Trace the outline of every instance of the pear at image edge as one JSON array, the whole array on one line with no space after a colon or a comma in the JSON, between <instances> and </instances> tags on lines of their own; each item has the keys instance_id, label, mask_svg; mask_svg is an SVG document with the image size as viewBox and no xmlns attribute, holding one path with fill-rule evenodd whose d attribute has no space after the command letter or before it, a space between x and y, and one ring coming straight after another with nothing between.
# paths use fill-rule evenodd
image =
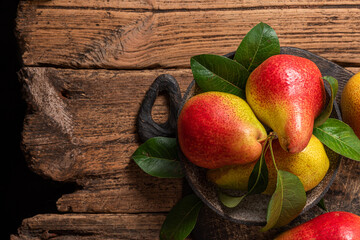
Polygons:
<instances>
[{"instance_id":1,"label":"pear at image edge","mask_svg":"<svg viewBox=\"0 0 360 240\"><path fill-rule=\"evenodd\" d=\"M343 239L354 240L360 239L360 216L349 212L339 211L334 211L325 213L324 213L310 220L291 229L286 231L275 238L275 240L292 240L325 239L335 239L339 240Z\"/></svg>"},{"instance_id":2,"label":"pear at image edge","mask_svg":"<svg viewBox=\"0 0 360 240\"><path fill-rule=\"evenodd\" d=\"M343 121L349 125L354 131L358 138L360 138L360 72L350 78L346 84L343 90L340 103Z\"/></svg>"},{"instance_id":3,"label":"pear at image edge","mask_svg":"<svg viewBox=\"0 0 360 240\"><path fill-rule=\"evenodd\" d=\"M180 148L189 161L198 166L209 169L216 169L227 165L240 164L244 164L255 161L260 157L262 149L262 141L266 140L267 134L265 128L258 120L248 104L241 98L232 94L221 92L206 92L194 96L187 101L180 113L178 120L178 137Z\"/></svg>"}]
</instances>

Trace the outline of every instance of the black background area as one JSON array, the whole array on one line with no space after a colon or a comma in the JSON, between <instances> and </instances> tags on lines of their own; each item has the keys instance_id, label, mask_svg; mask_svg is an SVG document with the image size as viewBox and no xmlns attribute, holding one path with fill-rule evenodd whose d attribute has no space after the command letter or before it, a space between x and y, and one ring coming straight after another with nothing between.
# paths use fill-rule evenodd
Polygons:
<instances>
[{"instance_id":1,"label":"black background area","mask_svg":"<svg viewBox=\"0 0 360 240\"><path fill-rule=\"evenodd\" d=\"M56 202L64 193L74 192L75 188L74 184L56 182L48 179L44 179L31 171L27 166L24 155L21 150L21 135L23 122L26 111L26 104L22 96L21 90L22 86L18 79L17 73L20 69L22 65L15 35L15 19L19 0L0 0L0 41L1 45L0 59L1 73L0 77L1 85L1 119L3 120L1 134L1 155L0 166L1 183L0 181L1 193L0 197L1 202L3 221L0 239L9 239L10 234L17 234L17 228L20 226L23 219L42 213L57 213Z\"/></svg>"}]
</instances>

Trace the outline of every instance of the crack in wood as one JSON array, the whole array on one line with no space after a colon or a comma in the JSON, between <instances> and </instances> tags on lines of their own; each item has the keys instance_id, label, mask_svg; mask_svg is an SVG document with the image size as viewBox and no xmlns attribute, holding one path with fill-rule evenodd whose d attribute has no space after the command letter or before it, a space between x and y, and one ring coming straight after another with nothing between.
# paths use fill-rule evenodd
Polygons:
<instances>
[{"instance_id":1,"label":"crack in wood","mask_svg":"<svg viewBox=\"0 0 360 240\"><path fill-rule=\"evenodd\" d=\"M72 114L67 111L67 105L59 95L58 91L54 87L50 82L45 80L45 69L24 69L19 73L25 85L24 86L28 93L27 96L31 103L31 106L37 109L37 111L47 116L50 121L60 128L63 133L71 137L73 133L73 127ZM35 71L37 72L35 75Z\"/></svg>"}]
</instances>

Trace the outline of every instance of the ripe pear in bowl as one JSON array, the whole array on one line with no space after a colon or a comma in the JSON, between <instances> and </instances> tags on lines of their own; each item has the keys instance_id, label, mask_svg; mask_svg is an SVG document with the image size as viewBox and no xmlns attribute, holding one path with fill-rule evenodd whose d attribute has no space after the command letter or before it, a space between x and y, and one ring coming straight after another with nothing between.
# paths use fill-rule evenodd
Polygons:
<instances>
[{"instance_id":1,"label":"ripe pear in bowl","mask_svg":"<svg viewBox=\"0 0 360 240\"><path fill-rule=\"evenodd\" d=\"M182 109L178 119L178 140L181 150L188 160L198 166L209 169L213 169L222 167L226 165L239 164L245 164L257 160L261 154L262 148L262 141L266 140L267 134L265 129L255 116L248 104L242 99L232 94L220 92L207 92L196 95L189 99Z\"/></svg>"},{"instance_id":2,"label":"ripe pear in bowl","mask_svg":"<svg viewBox=\"0 0 360 240\"><path fill-rule=\"evenodd\" d=\"M289 153L282 149L278 140L274 140L272 145L276 164L278 169L290 172L299 177L300 181L303 183L305 191L309 191L319 184L326 174L329 168L329 159L322 143L313 135L312 135L308 144L304 150L298 153ZM248 180L255 163L248 163L250 164L242 165L226 166L222 168L209 170L207 173L208 180L214 183L221 188L230 189L242 190L246 191L248 186ZM277 172L272 161L270 150L268 150L265 155L265 161L269 171L268 178L268 185L264 193L265 194L272 194L276 188Z\"/></svg>"},{"instance_id":3,"label":"ripe pear in bowl","mask_svg":"<svg viewBox=\"0 0 360 240\"><path fill-rule=\"evenodd\" d=\"M349 125L354 131L356 135L360 138L360 73L358 73L349 79L344 88L341 96L341 100L340 104L342 113L343 121Z\"/></svg>"},{"instance_id":4,"label":"ripe pear in bowl","mask_svg":"<svg viewBox=\"0 0 360 240\"><path fill-rule=\"evenodd\" d=\"M191 188L198 197L211 209L221 216L234 222L249 225L262 225L266 224L267 208L270 199L270 195L260 194L249 195L243 199L240 205L234 208L228 208L223 205L219 199L218 194L218 187L207 179L207 169L198 166L189 161L179 147L179 157L183 164L186 178ZM281 47L281 54L289 54L309 59L317 65L321 71L323 76L333 76L342 83L350 78L350 73L341 67L327 60L305 50L291 47ZM325 177L316 187L311 190L307 191L307 202L302 212L306 212L316 204L325 194L334 180L340 163L340 157L326 147L327 155L330 161L330 167ZM193 80L185 92L180 109L194 96L202 92ZM338 110L337 102L335 102L331 118L340 118L340 114ZM241 196L244 191L228 190L229 194L233 196ZM226 56L232 59L234 57L235 51ZM313 216L315 214L311 212L309 215ZM339 94L341 94L341 88L339 88Z\"/></svg>"},{"instance_id":5,"label":"ripe pear in bowl","mask_svg":"<svg viewBox=\"0 0 360 240\"><path fill-rule=\"evenodd\" d=\"M252 72L248 79L246 86L246 99L260 121L275 131L283 149L291 153L296 153L301 151L307 146L312 134L314 124L314 120L321 112L325 103L325 89L320 70L315 63L305 58L284 54L272 56L266 60Z\"/></svg>"}]
</instances>

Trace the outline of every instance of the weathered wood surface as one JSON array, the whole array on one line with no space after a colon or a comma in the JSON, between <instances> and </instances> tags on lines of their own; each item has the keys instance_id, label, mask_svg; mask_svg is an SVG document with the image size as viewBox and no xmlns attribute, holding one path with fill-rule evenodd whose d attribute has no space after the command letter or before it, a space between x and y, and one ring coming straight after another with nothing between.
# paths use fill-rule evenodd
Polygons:
<instances>
[{"instance_id":1,"label":"weathered wood surface","mask_svg":"<svg viewBox=\"0 0 360 240\"><path fill-rule=\"evenodd\" d=\"M81 240L108 239L157 239L159 229L166 216L162 213L144 213L142 214L67 214L65 219L61 214L44 214L35 216L31 219L24 220L18 236L12 236L11 240L16 240L25 239L29 240L50 239L77 239Z\"/></svg>"},{"instance_id":2,"label":"weathered wood surface","mask_svg":"<svg viewBox=\"0 0 360 240\"><path fill-rule=\"evenodd\" d=\"M48 1L46 0L34 0L37 4L37 6L51 6L65 8L98 8L119 9L138 10L136 9L145 10L177 10L184 9L182 10L197 9L216 9L220 8L225 9L244 8L248 8L289 7L295 7L299 6L308 7L330 7L353 6L358 3L355 1L351 1L331 0L327 1L311 0L304 0L296 1L292 0L288 1L283 0L281 1L274 1L260 2L256 0L226 0L222 1L210 0L186 0L180 2L176 0L116 0L109 1L97 0L88 1L76 0L71 1L67 0Z\"/></svg>"},{"instance_id":3,"label":"weathered wood surface","mask_svg":"<svg viewBox=\"0 0 360 240\"><path fill-rule=\"evenodd\" d=\"M189 58L193 55L203 53L224 54L235 50L241 39L254 24L263 21L274 27L279 37L282 46L290 46L302 48L334 61L360 64L360 52L358 47L360 35L357 29L360 24L360 1L353 1L351 5L342 4L334 6L325 2L321 4L311 5L306 1L299 5L290 3L283 5L283 0L274 5L258 7L259 3L255 1L250 1L243 8L240 2L236 7L219 8L226 3L220 4L218 9L208 9L205 4L199 5L197 10L187 10L177 9L181 4L172 3L175 9L156 11L152 8L148 9L128 9L118 2L115 8L97 7L84 7L77 1L62 1L63 7L54 6L57 1L42 2L39 7L37 2L27 1L21 4L19 13L18 26L19 38L22 42L23 60L26 65L45 66L52 65L68 67L93 68L126 68L137 69L153 67L185 67L189 65ZM251 2L255 3L255 10L249 6ZM88 1L88 6L94 1ZM236 5L235 1L231 3Z\"/></svg>"},{"instance_id":4,"label":"weathered wood surface","mask_svg":"<svg viewBox=\"0 0 360 240\"><path fill-rule=\"evenodd\" d=\"M58 206L60 211L91 212L148 212L150 204L152 211L168 211L181 196L181 180L158 179L143 173L130 158L131 154L135 151L138 145L135 122L140 103L150 83L160 74L165 72L170 73L175 77L183 79L182 90L186 87L192 79L190 70L153 70L135 71L80 70L56 69L52 68L24 68L21 73L22 79L26 85L27 95L27 102L31 105L32 113L26 116L23 137L24 150L31 158L30 166L35 172L58 181L75 181L84 189L71 195L69 203L69 197L65 196L59 200ZM155 104L153 118L159 122L166 114L166 109L162 100Z\"/></svg>"},{"instance_id":5,"label":"weathered wood surface","mask_svg":"<svg viewBox=\"0 0 360 240\"><path fill-rule=\"evenodd\" d=\"M317 1L313 0L293 1L289 0L262 2L253 0L233 1L167 1L73 0L29 1L23 0L19 6L16 30L24 66L19 75L24 87L24 95L30 109L24 121L23 148L27 156L29 167L39 175L59 181L74 182L79 185L78 191L62 196L56 203L60 214L44 214L25 219L14 239L156 239L166 214L181 196L183 189L182 180L159 179L146 175L129 158L140 143L136 133L136 118L141 102L153 80L162 73L169 73L177 79L183 93L192 79L189 60L192 55L203 53L223 54L234 51L247 31L260 21L270 24L277 31L282 46L290 46L302 48L339 63L354 73L360 71L360 35L358 28L360 21L360 1ZM360 172L360 164L346 160L325 199L330 210L351 210L352 196L358 193L360 184L357 178ZM267 239L276 234L278 230L263 234L258 232L259 227L250 227L229 223L214 215L212 221L206 222L208 229L206 237L203 232L195 231L194 239L220 239L225 236L229 239ZM167 115L166 99L161 97L156 100L152 115L156 121L165 122Z\"/></svg>"}]
</instances>

